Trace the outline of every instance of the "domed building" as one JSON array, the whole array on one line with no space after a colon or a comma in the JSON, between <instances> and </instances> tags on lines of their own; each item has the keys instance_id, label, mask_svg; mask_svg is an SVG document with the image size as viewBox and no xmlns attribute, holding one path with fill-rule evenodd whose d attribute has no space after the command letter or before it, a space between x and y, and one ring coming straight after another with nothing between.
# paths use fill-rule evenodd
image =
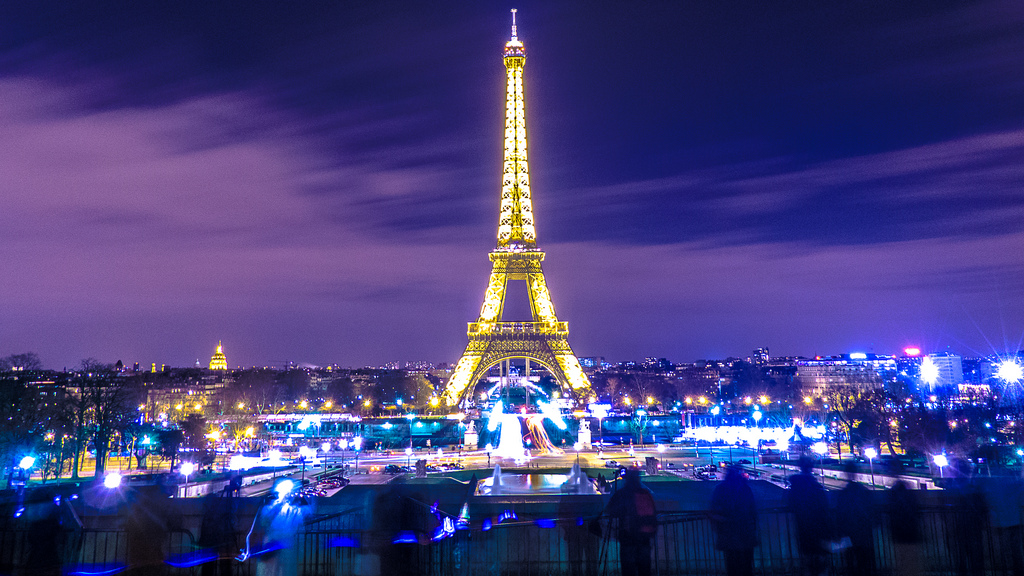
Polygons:
<instances>
[{"instance_id":1,"label":"domed building","mask_svg":"<svg viewBox=\"0 0 1024 576\"><path fill-rule=\"evenodd\" d=\"M228 370L228 366L225 354L223 352L222 342L219 342L216 348L216 352L211 358L209 366L209 370Z\"/></svg>"}]
</instances>

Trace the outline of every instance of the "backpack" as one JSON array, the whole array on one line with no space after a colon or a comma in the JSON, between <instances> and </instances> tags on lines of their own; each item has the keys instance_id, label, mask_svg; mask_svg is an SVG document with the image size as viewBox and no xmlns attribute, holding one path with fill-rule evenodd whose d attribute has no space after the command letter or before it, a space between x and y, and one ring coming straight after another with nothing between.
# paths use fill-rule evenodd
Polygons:
<instances>
[{"instance_id":1,"label":"backpack","mask_svg":"<svg viewBox=\"0 0 1024 576\"><path fill-rule=\"evenodd\" d=\"M653 497L650 493L645 490L637 490L633 496L633 505L636 517L637 524L636 528L639 533L645 535L653 535L656 531L657 525L655 505Z\"/></svg>"}]
</instances>

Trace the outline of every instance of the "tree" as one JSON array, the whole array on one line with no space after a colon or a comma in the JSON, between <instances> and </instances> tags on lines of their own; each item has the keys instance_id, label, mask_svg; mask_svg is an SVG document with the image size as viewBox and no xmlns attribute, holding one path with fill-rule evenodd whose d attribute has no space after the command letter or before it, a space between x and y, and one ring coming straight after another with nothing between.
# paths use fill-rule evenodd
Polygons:
<instances>
[{"instance_id":1,"label":"tree","mask_svg":"<svg viewBox=\"0 0 1024 576\"><path fill-rule=\"evenodd\" d=\"M131 422L138 417L136 407L141 399L138 388L131 385L132 381L127 377L119 375L114 371L112 366L100 363L91 357L82 361L78 380L81 403L78 408L89 430L96 451L96 467L95 474L98 478L104 474L110 440L116 432L120 432L130 426Z\"/></svg>"},{"instance_id":2,"label":"tree","mask_svg":"<svg viewBox=\"0 0 1024 576\"><path fill-rule=\"evenodd\" d=\"M33 352L27 352L19 354L13 354L6 357L0 358L0 371L7 371L11 370L24 371L37 371L42 370L42 364L37 354Z\"/></svg>"}]
</instances>

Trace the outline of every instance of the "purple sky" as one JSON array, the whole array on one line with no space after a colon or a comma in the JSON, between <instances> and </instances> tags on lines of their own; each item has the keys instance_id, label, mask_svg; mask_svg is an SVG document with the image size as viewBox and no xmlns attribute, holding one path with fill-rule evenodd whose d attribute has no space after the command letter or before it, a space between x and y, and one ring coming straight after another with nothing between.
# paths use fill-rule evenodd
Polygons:
<instances>
[{"instance_id":1,"label":"purple sky","mask_svg":"<svg viewBox=\"0 0 1024 576\"><path fill-rule=\"evenodd\" d=\"M466 345L465 325L479 314L497 224L504 87L501 48L508 35L510 6L478 2L432 3L183 3L134 3L115 12L89 3L45 2L0 6L0 355L35 350L48 368L74 366L83 358L178 365L207 360L220 339L233 366L289 361L358 366L397 360L456 361ZM908 345L982 356L1021 348L1024 320L1024 9L1019 2L863 3L842 9L811 1L770 8L761 3L681 6L679 2L564 4L518 1L520 38L526 45L529 138L538 237L554 302L577 354L619 360L661 356L677 361L747 354L768 345L774 354L893 353Z\"/></svg>"}]
</instances>

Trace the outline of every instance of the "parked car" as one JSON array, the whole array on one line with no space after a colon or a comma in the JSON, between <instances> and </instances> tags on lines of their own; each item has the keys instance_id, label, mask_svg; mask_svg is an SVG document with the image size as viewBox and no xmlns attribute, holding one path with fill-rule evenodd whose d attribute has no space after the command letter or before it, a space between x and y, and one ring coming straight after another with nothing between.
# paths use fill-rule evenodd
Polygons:
<instances>
[{"instance_id":1,"label":"parked car","mask_svg":"<svg viewBox=\"0 0 1024 576\"><path fill-rule=\"evenodd\" d=\"M620 465L617 461L613 460L607 460L603 465L607 468L618 468Z\"/></svg>"},{"instance_id":2,"label":"parked car","mask_svg":"<svg viewBox=\"0 0 1024 576\"><path fill-rule=\"evenodd\" d=\"M392 475L399 474L405 472L405 467L394 464L387 464L383 469L383 473Z\"/></svg>"}]
</instances>

